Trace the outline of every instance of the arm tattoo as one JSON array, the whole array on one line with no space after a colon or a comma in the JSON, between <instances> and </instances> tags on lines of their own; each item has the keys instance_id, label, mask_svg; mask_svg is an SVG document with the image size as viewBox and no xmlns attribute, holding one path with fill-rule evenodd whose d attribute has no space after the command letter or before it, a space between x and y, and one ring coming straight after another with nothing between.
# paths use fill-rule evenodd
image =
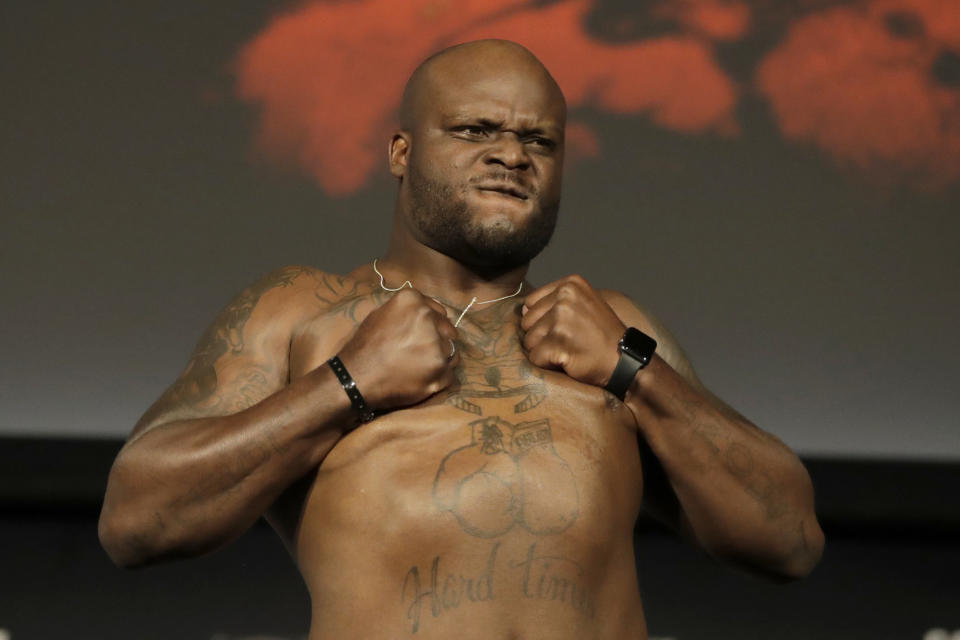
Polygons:
<instances>
[{"instance_id":1,"label":"arm tattoo","mask_svg":"<svg viewBox=\"0 0 960 640\"><path fill-rule=\"evenodd\" d=\"M324 304L329 314L335 314L348 319L357 327L371 310L384 304L390 297L389 293L378 289L374 289L367 284L362 284L354 280L334 275L324 273L320 277L314 293L317 300Z\"/></svg>"},{"instance_id":2,"label":"arm tattoo","mask_svg":"<svg viewBox=\"0 0 960 640\"><path fill-rule=\"evenodd\" d=\"M771 474L763 469L757 462L750 447L723 436L721 427L713 420L704 416L696 417L702 407L701 403L688 400L682 403L683 420L692 425L694 432L711 452L712 456L720 461L729 474L739 482L744 489L759 505L769 521L777 520L788 513L789 508L783 497L782 488ZM762 432L735 412L729 410L745 428L754 433ZM731 413L724 412L729 419Z\"/></svg>"},{"instance_id":3,"label":"arm tattoo","mask_svg":"<svg viewBox=\"0 0 960 640\"><path fill-rule=\"evenodd\" d=\"M186 370L150 410L143 420L149 421L167 411L181 407L207 415L222 412L236 412L251 406L268 394L270 368L250 366L239 375L239 387L233 392L224 396L218 395L218 378L215 365L226 354L237 355L243 353L245 346L244 328L255 307L264 294L274 289L290 286L297 277L311 271L303 267L285 267L268 274L259 281L246 289L230 302L199 340Z\"/></svg>"},{"instance_id":4,"label":"arm tattoo","mask_svg":"<svg viewBox=\"0 0 960 640\"><path fill-rule=\"evenodd\" d=\"M732 476L742 483L746 492L756 500L763 510L768 520L772 521L778 519L787 513L788 508L783 499L783 492L769 473L758 467L749 448L739 443L731 443L724 452L724 464Z\"/></svg>"}]
</instances>

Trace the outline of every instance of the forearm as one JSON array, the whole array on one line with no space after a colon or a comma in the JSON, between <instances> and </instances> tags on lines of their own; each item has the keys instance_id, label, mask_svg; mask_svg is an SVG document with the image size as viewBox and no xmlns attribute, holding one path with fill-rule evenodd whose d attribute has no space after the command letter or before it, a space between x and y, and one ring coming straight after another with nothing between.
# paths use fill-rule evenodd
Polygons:
<instances>
[{"instance_id":1,"label":"forearm","mask_svg":"<svg viewBox=\"0 0 960 640\"><path fill-rule=\"evenodd\" d=\"M219 547L248 529L290 484L317 466L346 430L356 423L350 404L329 367L321 367L247 409L227 416L182 420L158 425L124 446L111 471L100 521L100 537L109 554L120 565L137 565L173 557L196 555Z\"/></svg>"},{"instance_id":2,"label":"forearm","mask_svg":"<svg viewBox=\"0 0 960 640\"><path fill-rule=\"evenodd\" d=\"M813 492L809 476L799 459L781 442L690 384L659 357L655 357L649 366L640 372L627 394L626 403L636 417L642 435L662 467L681 508L680 526L712 554L761 572L795 578L808 573L816 563L822 550L823 539L813 508Z\"/></svg>"}]
</instances>

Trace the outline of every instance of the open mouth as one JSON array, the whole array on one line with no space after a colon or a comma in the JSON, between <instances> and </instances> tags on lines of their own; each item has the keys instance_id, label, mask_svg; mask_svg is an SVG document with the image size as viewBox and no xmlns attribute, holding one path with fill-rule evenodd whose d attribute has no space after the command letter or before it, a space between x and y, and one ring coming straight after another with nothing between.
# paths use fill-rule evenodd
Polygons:
<instances>
[{"instance_id":1,"label":"open mouth","mask_svg":"<svg viewBox=\"0 0 960 640\"><path fill-rule=\"evenodd\" d=\"M482 191L491 191L515 198L521 200L527 200L529 197L526 192L516 187L509 185L483 185L476 187Z\"/></svg>"}]
</instances>

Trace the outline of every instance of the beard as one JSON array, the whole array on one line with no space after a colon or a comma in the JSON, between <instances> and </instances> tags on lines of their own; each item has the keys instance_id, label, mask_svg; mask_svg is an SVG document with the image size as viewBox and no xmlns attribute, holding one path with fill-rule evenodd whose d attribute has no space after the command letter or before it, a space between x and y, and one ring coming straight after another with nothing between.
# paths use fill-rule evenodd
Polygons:
<instances>
[{"instance_id":1,"label":"beard","mask_svg":"<svg viewBox=\"0 0 960 640\"><path fill-rule=\"evenodd\" d=\"M469 185L465 184L459 190L452 184L430 178L411 165L407 174L411 203L411 221L419 241L437 251L473 267L510 269L529 262L548 245L555 229L559 207L559 197L544 201L537 192L531 191L529 197L534 200L534 209L520 225L501 219L484 224L480 215L473 211L465 196ZM518 182L516 177L504 171L494 171L481 178Z\"/></svg>"}]
</instances>

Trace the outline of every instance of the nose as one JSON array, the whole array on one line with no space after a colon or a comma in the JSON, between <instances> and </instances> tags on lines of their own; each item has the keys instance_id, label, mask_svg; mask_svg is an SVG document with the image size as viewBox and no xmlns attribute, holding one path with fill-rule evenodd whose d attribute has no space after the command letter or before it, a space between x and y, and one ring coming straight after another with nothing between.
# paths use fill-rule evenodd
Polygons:
<instances>
[{"instance_id":1,"label":"nose","mask_svg":"<svg viewBox=\"0 0 960 640\"><path fill-rule=\"evenodd\" d=\"M488 164L498 164L508 169L524 170L530 167L530 158L523 144L513 135L508 132L499 136L489 150L484 161Z\"/></svg>"}]
</instances>

